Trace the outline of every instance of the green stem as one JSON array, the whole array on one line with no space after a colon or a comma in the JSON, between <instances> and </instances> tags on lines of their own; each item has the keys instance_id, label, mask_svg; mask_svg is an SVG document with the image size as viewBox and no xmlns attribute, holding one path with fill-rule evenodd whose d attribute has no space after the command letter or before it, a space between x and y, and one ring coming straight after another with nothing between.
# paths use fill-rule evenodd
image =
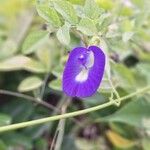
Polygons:
<instances>
[{"instance_id":1,"label":"green stem","mask_svg":"<svg viewBox=\"0 0 150 150\"><path fill-rule=\"evenodd\" d=\"M40 99L35 98L31 96L16 92L5 90L0 89L0 94L5 95L17 97L27 100L34 102L43 106L49 109L56 110L56 108L52 105L51 105L48 103ZM58 112L60 112L59 109Z\"/></svg>"},{"instance_id":2,"label":"green stem","mask_svg":"<svg viewBox=\"0 0 150 150\"><path fill-rule=\"evenodd\" d=\"M66 119L60 119L59 121L58 128L59 132L57 137L55 146L54 150L60 150L62 145L64 135L65 129ZM65 114L68 106L70 104L71 100L71 98L67 98L65 103L62 108L62 114Z\"/></svg>"},{"instance_id":3,"label":"green stem","mask_svg":"<svg viewBox=\"0 0 150 150\"><path fill-rule=\"evenodd\" d=\"M0 132L2 132L12 130L18 129L34 125L36 125L48 122L62 119L69 118L84 114L99 110L110 106L115 104L118 99L115 99L117 100L107 102L103 104L89 108L82 110L77 111L69 113L61 114L63 115L58 115L50 117L48 117L44 118L31 121L24 122L10 125L5 126L1 127L0 128ZM120 98L119 101L124 101L137 95L147 92L149 89L150 91L150 86L146 86L148 87L145 87L130 94Z\"/></svg>"}]
</instances>

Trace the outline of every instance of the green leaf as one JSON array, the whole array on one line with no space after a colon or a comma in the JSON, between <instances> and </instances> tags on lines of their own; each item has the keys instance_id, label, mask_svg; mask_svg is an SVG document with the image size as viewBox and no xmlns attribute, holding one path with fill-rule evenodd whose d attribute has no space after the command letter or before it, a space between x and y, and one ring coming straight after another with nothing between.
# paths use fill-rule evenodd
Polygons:
<instances>
[{"instance_id":1,"label":"green leaf","mask_svg":"<svg viewBox=\"0 0 150 150\"><path fill-rule=\"evenodd\" d=\"M100 10L98 6L95 2L94 0L86 0L84 8L84 13L85 11L86 16L92 19L97 19L100 14Z\"/></svg>"},{"instance_id":2,"label":"green leaf","mask_svg":"<svg viewBox=\"0 0 150 150\"><path fill-rule=\"evenodd\" d=\"M36 53L36 54L38 58L45 66L47 71L49 72L51 68L52 64L52 57L51 50L47 48L42 48L44 49L39 49Z\"/></svg>"},{"instance_id":3,"label":"green leaf","mask_svg":"<svg viewBox=\"0 0 150 150\"><path fill-rule=\"evenodd\" d=\"M125 16L132 16L133 14L133 9L130 7L125 6L123 7L122 7L121 11L119 13L120 15Z\"/></svg>"},{"instance_id":4,"label":"green leaf","mask_svg":"<svg viewBox=\"0 0 150 150\"><path fill-rule=\"evenodd\" d=\"M97 150L101 149L102 144L102 140L101 142L100 138L96 138L95 140L88 140L84 138L76 138L75 141L76 146L78 150Z\"/></svg>"},{"instance_id":5,"label":"green leaf","mask_svg":"<svg viewBox=\"0 0 150 150\"><path fill-rule=\"evenodd\" d=\"M150 119L150 112L149 114L150 107L150 103L149 101L142 98L141 98L137 100L135 100L130 102L124 106L119 110L113 114L109 116L102 118L101 121L118 122L126 123L127 124L137 127L141 128L145 128L144 121L145 120Z\"/></svg>"},{"instance_id":6,"label":"green leaf","mask_svg":"<svg viewBox=\"0 0 150 150\"><path fill-rule=\"evenodd\" d=\"M149 74L150 70L150 66L149 63L140 63L136 66L136 70L137 72L135 73L140 74L144 76L144 79L146 79L147 84L150 84L150 78ZM143 80L143 79L142 78L142 80Z\"/></svg>"},{"instance_id":7,"label":"green leaf","mask_svg":"<svg viewBox=\"0 0 150 150\"><path fill-rule=\"evenodd\" d=\"M108 1L104 0L96 0L96 3L100 6L98 7L102 8L106 10L112 10L110 9L114 8L115 4L114 6L115 2L112 0L106 0Z\"/></svg>"},{"instance_id":8,"label":"green leaf","mask_svg":"<svg viewBox=\"0 0 150 150\"><path fill-rule=\"evenodd\" d=\"M51 81L48 86L53 89L55 90L62 91L62 81L60 79L56 79L52 81Z\"/></svg>"},{"instance_id":9,"label":"green leaf","mask_svg":"<svg viewBox=\"0 0 150 150\"><path fill-rule=\"evenodd\" d=\"M28 120L31 116L35 110L33 109L36 107L33 107L33 103L30 101L23 100L22 98L16 100L15 98L14 100L9 102L10 103L5 103L7 104L3 105L2 111L7 114L13 118L13 122L22 122ZM29 111L26 111L27 110Z\"/></svg>"},{"instance_id":10,"label":"green leaf","mask_svg":"<svg viewBox=\"0 0 150 150\"><path fill-rule=\"evenodd\" d=\"M105 29L107 31L109 25L111 24L113 16L109 13L104 13L99 17L98 24L99 26L98 27L101 32L105 32Z\"/></svg>"},{"instance_id":11,"label":"green leaf","mask_svg":"<svg viewBox=\"0 0 150 150\"><path fill-rule=\"evenodd\" d=\"M22 53L25 54L30 54L37 50L37 48L38 50L40 46L48 40L48 33L46 32L40 31L36 32L38 31L34 32L31 32L27 37L24 42L22 46Z\"/></svg>"},{"instance_id":12,"label":"green leaf","mask_svg":"<svg viewBox=\"0 0 150 150\"><path fill-rule=\"evenodd\" d=\"M135 20L130 20L126 19L122 21L121 24L121 30L124 32L132 32L135 26Z\"/></svg>"},{"instance_id":13,"label":"green leaf","mask_svg":"<svg viewBox=\"0 0 150 150\"><path fill-rule=\"evenodd\" d=\"M144 138L142 141L142 144L143 150L149 150L150 148L150 141L149 143L150 139L150 138L146 138L148 139Z\"/></svg>"},{"instance_id":14,"label":"green leaf","mask_svg":"<svg viewBox=\"0 0 150 150\"><path fill-rule=\"evenodd\" d=\"M134 146L136 143L135 141L127 139L124 137L113 131L109 130L106 132L106 135L110 142L115 146L122 149L127 149Z\"/></svg>"},{"instance_id":15,"label":"green leaf","mask_svg":"<svg viewBox=\"0 0 150 150\"><path fill-rule=\"evenodd\" d=\"M66 23L64 24L66 25L64 25L60 28L59 29L57 32L57 37L60 42L65 45L69 45L70 41L70 35L69 31L70 25Z\"/></svg>"},{"instance_id":16,"label":"green leaf","mask_svg":"<svg viewBox=\"0 0 150 150\"><path fill-rule=\"evenodd\" d=\"M28 63L29 59L28 57L20 55L12 57L0 62L0 71L10 71L23 69L22 68L26 63Z\"/></svg>"},{"instance_id":17,"label":"green leaf","mask_svg":"<svg viewBox=\"0 0 150 150\"><path fill-rule=\"evenodd\" d=\"M77 149L74 142L75 140L75 136L74 136L70 134L70 135L65 136L63 140L62 149L63 150L71 150L69 149L73 150L77 150Z\"/></svg>"},{"instance_id":18,"label":"green leaf","mask_svg":"<svg viewBox=\"0 0 150 150\"><path fill-rule=\"evenodd\" d=\"M130 88L128 89L132 88L136 88L136 82L134 77L134 73L131 71L133 70L131 70L125 66L121 64L116 64L111 66L114 68L112 68L114 71L115 76L114 76L119 83L119 86L125 88Z\"/></svg>"},{"instance_id":19,"label":"green leaf","mask_svg":"<svg viewBox=\"0 0 150 150\"><path fill-rule=\"evenodd\" d=\"M29 71L29 72L40 73L45 73L46 71L46 69L44 65L40 62L38 60L32 59L28 57L28 61L23 65L23 69Z\"/></svg>"},{"instance_id":20,"label":"green leaf","mask_svg":"<svg viewBox=\"0 0 150 150\"><path fill-rule=\"evenodd\" d=\"M11 123L11 117L5 114L0 114L0 126L2 126L7 125Z\"/></svg>"},{"instance_id":21,"label":"green leaf","mask_svg":"<svg viewBox=\"0 0 150 150\"><path fill-rule=\"evenodd\" d=\"M58 78L62 78L62 73L64 69L64 66L62 65L57 65L52 71L53 75L54 75Z\"/></svg>"},{"instance_id":22,"label":"green leaf","mask_svg":"<svg viewBox=\"0 0 150 150\"><path fill-rule=\"evenodd\" d=\"M26 150L30 150L33 149L32 144L31 138L26 135L20 133L10 132L6 133L8 134L3 134L2 137L2 139L6 142L9 147L7 150L10 149L15 150L20 149L20 147Z\"/></svg>"},{"instance_id":23,"label":"green leaf","mask_svg":"<svg viewBox=\"0 0 150 150\"><path fill-rule=\"evenodd\" d=\"M89 36L95 35L97 32L97 31L96 27L94 23L91 19L87 18L82 18L78 25L77 26L77 30L81 31L81 33L82 31L84 35L85 34Z\"/></svg>"},{"instance_id":24,"label":"green leaf","mask_svg":"<svg viewBox=\"0 0 150 150\"><path fill-rule=\"evenodd\" d=\"M45 5L41 4L43 5L37 5L37 8L36 6L38 14L48 22L54 26L55 27L60 27L61 26L61 22L57 13L54 8L47 6L49 5Z\"/></svg>"},{"instance_id":25,"label":"green leaf","mask_svg":"<svg viewBox=\"0 0 150 150\"><path fill-rule=\"evenodd\" d=\"M62 0L55 0L54 3L54 8L62 15L65 20L72 24L73 24L73 25L78 23L78 18L72 4L70 2Z\"/></svg>"},{"instance_id":26,"label":"green leaf","mask_svg":"<svg viewBox=\"0 0 150 150\"><path fill-rule=\"evenodd\" d=\"M132 37L134 33L132 32L125 32L122 36L122 38L123 42L127 43Z\"/></svg>"},{"instance_id":27,"label":"green leaf","mask_svg":"<svg viewBox=\"0 0 150 150\"><path fill-rule=\"evenodd\" d=\"M0 150L7 150L7 146L5 144L1 139L0 141Z\"/></svg>"},{"instance_id":28,"label":"green leaf","mask_svg":"<svg viewBox=\"0 0 150 150\"><path fill-rule=\"evenodd\" d=\"M81 99L85 100L83 102L85 106L89 107L94 106L98 104L103 104L105 101L105 99L100 93L96 92L93 96L84 98Z\"/></svg>"},{"instance_id":29,"label":"green leaf","mask_svg":"<svg viewBox=\"0 0 150 150\"><path fill-rule=\"evenodd\" d=\"M35 143L35 146L36 150L47 150L48 144L46 140L42 138L38 139Z\"/></svg>"},{"instance_id":30,"label":"green leaf","mask_svg":"<svg viewBox=\"0 0 150 150\"><path fill-rule=\"evenodd\" d=\"M34 90L40 87L42 84L43 83L41 79L36 76L31 76L26 78L19 84L18 89L18 91L22 92L26 92Z\"/></svg>"},{"instance_id":31,"label":"green leaf","mask_svg":"<svg viewBox=\"0 0 150 150\"><path fill-rule=\"evenodd\" d=\"M9 39L4 42L3 43L1 49L0 55L0 59L4 59L10 57L11 55L12 57L14 53L15 54L17 51L17 45L15 41L16 40L11 39Z\"/></svg>"},{"instance_id":32,"label":"green leaf","mask_svg":"<svg viewBox=\"0 0 150 150\"><path fill-rule=\"evenodd\" d=\"M74 4L81 5L83 5L85 0L67 0Z\"/></svg>"},{"instance_id":33,"label":"green leaf","mask_svg":"<svg viewBox=\"0 0 150 150\"><path fill-rule=\"evenodd\" d=\"M84 9L81 5L77 5L74 7L76 12L77 16L81 18L85 17Z\"/></svg>"}]
</instances>

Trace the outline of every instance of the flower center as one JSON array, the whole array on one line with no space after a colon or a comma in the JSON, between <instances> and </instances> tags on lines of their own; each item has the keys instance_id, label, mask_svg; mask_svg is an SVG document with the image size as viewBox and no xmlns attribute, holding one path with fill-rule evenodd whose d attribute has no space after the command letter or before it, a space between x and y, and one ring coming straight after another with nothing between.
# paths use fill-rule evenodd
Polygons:
<instances>
[{"instance_id":1,"label":"flower center","mask_svg":"<svg viewBox=\"0 0 150 150\"><path fill-rule=\"evenodd\" d=\"M79 82L81 82L86 81L88 77L88 72L90 72L86 69L84 67L76 77L75 80Z\"/></svg>"},{"instance_id":2,"label":"flower center","mask_svg":"<svg viewBox=\"0 0 150 150\"><path fill-rule=\"evenodd\" d=\"M76 77L75 80L79 82L83 82L87 80L88 78L89 71L92 66L94 65L94 55L92 51L88 51L84 54L81 54L78 59L80 64L81 64L82 67L80 72L79 73Z\"/></svg>"},{"instance_id":3,"label":"flower center","mask_svg":"<svg viewBox=\"0 0 150 150\"><path fill-rule=\"evenodd\" d=\"M92 51L88 51L84 54L81 54L78 59L80 64L86 69L87 69L91 68L94 64L94 55Z\"/></svg>"}]
</instances>

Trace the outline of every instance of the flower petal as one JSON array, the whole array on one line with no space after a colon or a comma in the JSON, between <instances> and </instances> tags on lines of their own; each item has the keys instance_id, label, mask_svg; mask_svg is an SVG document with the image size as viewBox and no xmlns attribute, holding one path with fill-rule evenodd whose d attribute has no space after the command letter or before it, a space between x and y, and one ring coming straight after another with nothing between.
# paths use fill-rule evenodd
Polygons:
<instances>
[{"instance_id":1,"label":"flower petal","mask_svg":"<svg viewBox=\"0 0 150 150\"><path fill-rule=\"evenodd\" d=\"M63 91L68 95L74 97L74 96L81 97L86 97L90 96L94 94L98 88L102 79L104 73L105 61L105 55L101 49L99 47L95 46L91 46L87 49L82 47L78 47L72 50L70 54L69 58L66 64L63 75ZM84 54L89 52L91 53L92 51L92 55L90 54L88 58L89 61L91 61L91 65L88 61L88 66L90 66L90 68L83 68L83 67L78 60L79 57Z\"/></svg>"}]
</instances>

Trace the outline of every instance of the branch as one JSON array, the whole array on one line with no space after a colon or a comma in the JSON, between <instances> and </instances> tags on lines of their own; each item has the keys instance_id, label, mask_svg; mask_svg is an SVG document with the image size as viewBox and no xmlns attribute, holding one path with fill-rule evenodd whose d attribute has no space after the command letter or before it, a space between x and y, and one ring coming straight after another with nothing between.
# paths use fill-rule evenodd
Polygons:
<instances>
[{"instance_id":1,"label":"branch","mask_svg":"<svg viewBox=\"0 0 150 150\"><path fill-rule=\"evenodd\" d=\"M60 106L58 106L58 108L46 102L41 99L32 97L33 96L26 95L21 93L15 92L4 90L0 90L0 94L4 95L15 96L13 97L18 97L31 101L41 105L49 109L53 109L52 110L57 113L61 113ZM80 126L82 126L82 124L77 120L73 118L71 119Z\"/></svg>"},{"instance_id":2,"label":"branch","mask_svg":"<svg viewBox=\"0 0 150 150\"><path fill-rule=\"evenodd\" d=\"M115 101L110 101L100 105L89 108L82 110L77 111L69 113L67 113L60 115L53 116L40 119L30 121L14 124L1 127L0 128L0 132L8 131L10 130L14 130L30 126L37 125L48 122L62 119L69 118L77 116L84 114L85 114L95 111L100 110L107 107L114 105L115 105L118 100L118 99L113 100ZM141 94L142 94L150 90L150 86L146 86L148 87L145 87L130 94L120 98L119 101L124 101L128 99L138 95Z\"/></svg>"},{"instance_id":3,"label":"branch","mask_svg":"<svg viewBox=\"0 0 150 150\"><path fill-rule=\"evenodd\" d=\"M31 101L39 104L44 106L45 107L49 109L56 110L56 108L52 105L51 105L46 102L42 100L37 99L31 96L19 93L5 90L0 90L0 94L4 95L8 95L16 97L18 97Z\"/></svg>"}]
</instances>

